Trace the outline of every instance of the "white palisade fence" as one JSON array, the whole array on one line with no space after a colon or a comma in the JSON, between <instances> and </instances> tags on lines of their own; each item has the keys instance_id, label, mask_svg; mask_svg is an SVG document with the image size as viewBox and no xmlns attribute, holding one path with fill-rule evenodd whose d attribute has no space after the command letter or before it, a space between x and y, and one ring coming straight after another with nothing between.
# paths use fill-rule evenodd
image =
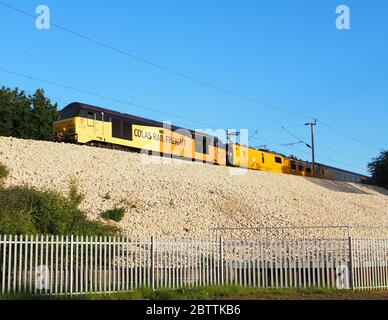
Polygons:
<instances>
[{"instance_id":1,"label":"white palisade fence","mask_svg":"<svg viewBox=\"0 0 388 320\"><path fill-rule=\"evenodd\" d=\"M25 292L35 294L67 295L95 293L108 293L128 291L141 287L160 288L178 288L190 286L217 285L233 284L263 288L300 288L315 287L357 289L363 290L374 289L388 289L388 239L354 239L350 238L338 239L261 239L245 240L216 238L198 239L159 237L133 238L111 237L47 236L18 236L2 235L0 239L0 294Z\"/></svg>"}]
</instances>

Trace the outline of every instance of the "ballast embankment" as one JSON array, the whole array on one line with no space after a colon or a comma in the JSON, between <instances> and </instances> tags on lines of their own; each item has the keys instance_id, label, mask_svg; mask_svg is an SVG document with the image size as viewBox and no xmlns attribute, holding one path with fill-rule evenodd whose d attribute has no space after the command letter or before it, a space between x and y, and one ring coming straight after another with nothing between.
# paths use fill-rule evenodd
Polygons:
<instances>
[{"instance_id":1,"label":"ballast embankment","mask_svg":"<svg viewBox=\"0 0 388 320\"><path fill-rule=\"evenodd\" d=\"M40 189L54 189L64 194L68 192L70 179L75 179L86 197L80 206L93 219L101 219L99 215L102 211L116 207L124 207L126 211L124 219L118 224L125 235L162 235L200 237L208 236L210 227L236 227L311 226L334 225L388 225L388 192L380 188L356 184L253 171L244 172L232 171L228 168L149 156L119 151L68 144L26 140L0 137L0 161L10 168L11 172L6 185L27 185Z\"/></svg>"}]
</instances>

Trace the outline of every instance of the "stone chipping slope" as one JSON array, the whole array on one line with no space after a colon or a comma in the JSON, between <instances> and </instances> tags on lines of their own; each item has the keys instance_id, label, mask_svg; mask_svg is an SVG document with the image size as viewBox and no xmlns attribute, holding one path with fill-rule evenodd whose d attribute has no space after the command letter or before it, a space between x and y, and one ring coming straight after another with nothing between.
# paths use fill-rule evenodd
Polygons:
<instances>
[{"instance_id":1,"label":"stone chipping slope","mask_svg":"<svg viewBox=\"0 0 388 320\"><path fill-rule=\"evenodd\" d=\"M125 217L119 225L125 235L166 235L200 237L209 235L209 228L220 227L243 227L306 226L339 225L388 225L388 192L380 188L348 183L252 171L247 172L242 170L161 158L125 152L59 143L24 140L0 137L0 161L11 169L10 177L6 180L6 185L27 185L42 189L55 189L67 195L70 179L76 179L80 189L86 196L80 208L87 212L90 218L99 219L100 212L116 207L126 207Z\"/></svg>"}]
</instances>

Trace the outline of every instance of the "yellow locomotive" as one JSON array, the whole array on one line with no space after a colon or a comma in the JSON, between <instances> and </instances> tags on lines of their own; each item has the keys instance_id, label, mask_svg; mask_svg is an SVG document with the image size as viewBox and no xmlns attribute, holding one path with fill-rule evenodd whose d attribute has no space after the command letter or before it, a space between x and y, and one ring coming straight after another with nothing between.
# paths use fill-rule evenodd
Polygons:
<instances>
[{"instance_id":1,"label":"yellow locomotive","mask_svg":"<svg viewBox=\"0 0 388 320\"><path fill-rule=\"evenodd\" d=\"M218 138L205 134L159 122L93 106L77 103L72 103L66 107L60 112L58 120L54 124L55 135L57 140L62 141L68 141L104 147L109 147L113 149L130 150L143 150L156 154L165 155L220 165L226 165L226 154L225 147Z\"/></svg>"},{"instance_id":2,"label":"yellow locomotive","mask_svg":"<svg viewBox=\"0 0 388 320\"><path fill-rule=\"evenodd\" d=\"M243 167L250 169L277 173L346 181L359 183L368 178L359 174L317 163L313 165L309 162L293 159L277 153L266 150L256 149L234 143L223 144L217 137L175 126L94 106L78 103L71 103L60 112L58 119L54 124L56 140L65 141L123 150L144 151L155 154L174 157L194 161L198 161L223 166Z\"/></svg>"}]
</instances>

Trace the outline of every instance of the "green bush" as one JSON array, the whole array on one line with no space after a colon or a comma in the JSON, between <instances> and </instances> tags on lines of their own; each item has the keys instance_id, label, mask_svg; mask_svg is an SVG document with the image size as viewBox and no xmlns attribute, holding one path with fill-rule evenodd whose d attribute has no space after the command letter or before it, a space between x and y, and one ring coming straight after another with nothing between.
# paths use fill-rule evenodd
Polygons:
<instances>
[{"instance_id":1,"label":"green bush","mask_svg":"<svg viewBox=\"0 0 388 320\"><path fill-rule=\"evenodd\" d=\"M10 171L9 170L6 166L1 163L0 164L0 181L6 179L9 175Z\"/></svg>"},{"instance_id":2,"label":"green bush","mask_svg":"<svg viewBox=\"0 0 388 320\"><path fill-rule=\"evenodd\" d=\"M113 208L115 209L105 211L101 213L102 218L106 219L107 220L112 220L118 222L120 222L123 218L125 214L125 209L123 208Z\"/></svg>"},{"instance_id":3,"label":"green bush","mask_svg":"<svg viewBox=\"0 0 388 320\"><path fill-rule=\"evenodd\" d=\"M0 189L0 234L27 234L34 235L39 234L62 235L71 235L108 236L118 234L118 229L114 227L106 225L100 222L88 220L85 214L78 207L79 195L76 189L72 190L74 198L67 198L54 191L40 191L32 188L24 187L12 187Z\"/></svg>"},{"instance_id":4,"label":"green bush","mask_svg":"<svg viewBox=\"0 0 388 320\"><path fill-rule=\"evenodd\" d=\"M73 205L78 207L84 199L85 195L84 194L79 192L77 183L75 179L71 179L69 189L69 199L70 201Z\"/></svg>"},{"instance_id":5,"label":"green bush","mask_svg":"<svg viewBox=\"0 0 388 320\"><path fill-rule=\"evenodd\" d=\"M372 176L369 182L373 184L384 188L388 190L388 150L386 151L382 151L378 157L373 159L368 165L368 168Z\"/></svg>"}]
</instances>

